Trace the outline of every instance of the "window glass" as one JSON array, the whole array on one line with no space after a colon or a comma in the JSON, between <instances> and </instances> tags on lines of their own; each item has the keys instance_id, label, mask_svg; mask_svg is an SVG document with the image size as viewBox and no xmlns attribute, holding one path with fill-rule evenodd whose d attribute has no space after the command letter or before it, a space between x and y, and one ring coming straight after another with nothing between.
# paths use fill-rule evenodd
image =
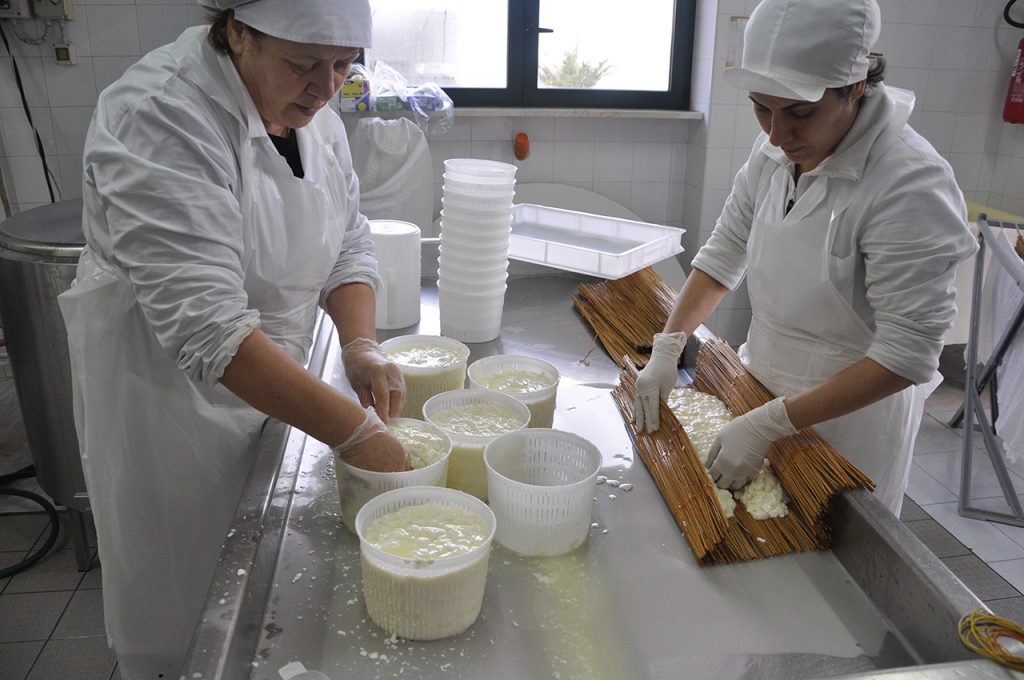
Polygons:
<instances>
[{"instance_id":1,"label":"window glass","mask_svg":"<svg viewBox=\"0 0 1024 680\"><path fill-rule=\"evenodd\" d=\"M507 88L507 32L508 0L371 0L373 15L373 48L367 50L366 61L372 67L376 60L381 60L405 76L411 86L433 81L443 88Z\"/></svg>"},{"instance_id":2,"label":"window glass","mask_svg":"<svg viewBox=\"0 0 1024 680\"><path fill-rule=\"evenodd\" d=\"M537 88L587 88L621 90L665 91L669 90L673 24L674 0L541 0L539 26L552 32L541 32L539 38Z\"/></svg>"}]
</instances>

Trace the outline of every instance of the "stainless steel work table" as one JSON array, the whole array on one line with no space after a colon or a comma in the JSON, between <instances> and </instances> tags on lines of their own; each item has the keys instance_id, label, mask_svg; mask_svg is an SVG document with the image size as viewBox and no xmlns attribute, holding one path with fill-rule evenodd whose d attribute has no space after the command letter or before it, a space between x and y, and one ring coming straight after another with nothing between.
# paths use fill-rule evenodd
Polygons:
<instances>
[{"instance_id":1,"label":"stainless steel work table","mask_svg":"<svg viewBox=\"0 0 1024 680\"><path fill-rule=\"evenodd\" d=\"M368 619L362 599L358 540L341 523L331 452L324 445L276 422L268 423L195 638L184 678L277 680L280 667L295 660L332 678L595 679L756 678L760 680L848 676L918 678L1006 678L1014 675L995 664L972 657L957 639L956 620L981 603L896 519L865 491L841 495L833 504L834 550L718 567L699 567L633 447L609 392L619 372L570 305L572 292L585 277L560 272L510 278L500 339L471 346L471 360L495 353L527 354L553 362L561 373L554 427L582 435L602 449L605 477L634 484L631 491L600 484L595 495L589 541L571 556L524 559L494 544L482 613L470 630L448 639L428 643L390 639ZM319 335L309 366L333 384L343 385L340 351L329 323ZM439 332L436 285L425 277L421 325L382 335Z\"/></svg>"}]
</instances>

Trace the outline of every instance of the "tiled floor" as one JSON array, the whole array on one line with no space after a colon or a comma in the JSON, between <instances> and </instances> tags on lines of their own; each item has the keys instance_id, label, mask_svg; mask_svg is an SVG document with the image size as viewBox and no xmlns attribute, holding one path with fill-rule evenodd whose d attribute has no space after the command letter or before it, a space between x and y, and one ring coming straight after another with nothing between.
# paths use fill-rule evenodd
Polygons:
<instances>
[{"instance_id":1,"label":"tiled floor","mask_svg":"<svg viewBox=\"0 0 1024 680\"><path fill-rule=\"evenodd\" d=\"M960 433L945 426L962 400L962 386L948 381L930 398L916 446L910 486L901 519L966 585L996 613L1024 623L1024 528L961 518L957 512L961 450ZM119 680L115 659L105 641L99 564L84 574L78 571L71 546L62 530L57 547L49 556L26 571L0 581L0 680ZM0 496L0 569L20 561L46 540L49 521L31 502ZM31 463L12 379L0 377L0 474L9 473ZM975 496L996 507L1004 504L989 464L982 458L977 458ZM1024 494L1024 462L1014 466L1014 480ZM32 479L15 482L15 486L38 491L38 487Z\"/></svg>"}]
</instances>

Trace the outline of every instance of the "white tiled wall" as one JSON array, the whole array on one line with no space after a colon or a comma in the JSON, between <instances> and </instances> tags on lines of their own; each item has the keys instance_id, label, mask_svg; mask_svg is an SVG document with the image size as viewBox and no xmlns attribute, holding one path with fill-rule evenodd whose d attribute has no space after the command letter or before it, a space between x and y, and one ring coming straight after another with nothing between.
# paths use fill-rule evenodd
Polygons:
<instances>
[{"instance_id":1,"label":"white tiled wall","mask_svg":"<svg viewBox=\"0 0 1024 680\"><path fill-rule=\"evenodd\" d=\"M691 255L706 240L728 192L732 176L745 159L757 128L743 94L724 84L720 77L730 46L730 16L749 14L758 0L698 0L691 108L706 114L700 122L615 118L459 118L450 133L430 140L435 159L463 155L512 160L512 135L523 130L531 136L531 156L520 164L519 181L558 182L587 188L621 202L646 220L687 227L684 244ZM967 198L1013 212L1024 213L1024 125L1003 124L1000 117L1017 42L1024 34L1002 22L1003 0L879 0L884 18L878 49L889 58L887 82L917 92L917 109L911 121L952 164ZM2 22L18 62L31 111L63 197L79 196L82 143L97 95L143 53L174 38L187 26L203 22L203 12L193 0L74 0L77 18L65 26L78 54L77 66L54 65L49 47L32 47L13 38L11 21ZM49 201L47 189L14 82L9 55L0 56L0 165L11 202L20 211ZM728 297L709 325L732 342L742 339L749 316L749 304L743 289ZM42 26L33 21L21 21L23 30L37 33Z\"/></svg>"}]
</instances>

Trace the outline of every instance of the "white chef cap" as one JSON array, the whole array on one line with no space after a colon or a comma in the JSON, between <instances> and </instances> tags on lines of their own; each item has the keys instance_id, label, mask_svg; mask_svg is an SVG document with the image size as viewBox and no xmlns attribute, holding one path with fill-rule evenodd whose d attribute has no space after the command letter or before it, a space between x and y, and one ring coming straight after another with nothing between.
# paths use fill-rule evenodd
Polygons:
<instances>
[{"instance_id":1,"label":"white chef cap","mask_svg":"<svg viewBox=\"0 0 1024 680\"><path fill-rule=\"evenodd\" d=\"M727 83L742 90L785 98L809 101L820 101L826 88L842 87L865 79L868 71L870 50L879 36L880 26L880 11L876 0L763 0L752 12L745 29L741 67L727 69L722 76Z\"/></svg>"},{"instance_id":2,"label":"white chef cap","mask_svg":"<svg viewBox=\"0 0 1024 680\"><path fill-rule=\"evenodd\" d=\"M372 23L369 0L198 0L198 4L212 10L234 9L236 19L268 35L296 42L348 47L370 48L371 44Z\"/></svg>"}]
</instances>

